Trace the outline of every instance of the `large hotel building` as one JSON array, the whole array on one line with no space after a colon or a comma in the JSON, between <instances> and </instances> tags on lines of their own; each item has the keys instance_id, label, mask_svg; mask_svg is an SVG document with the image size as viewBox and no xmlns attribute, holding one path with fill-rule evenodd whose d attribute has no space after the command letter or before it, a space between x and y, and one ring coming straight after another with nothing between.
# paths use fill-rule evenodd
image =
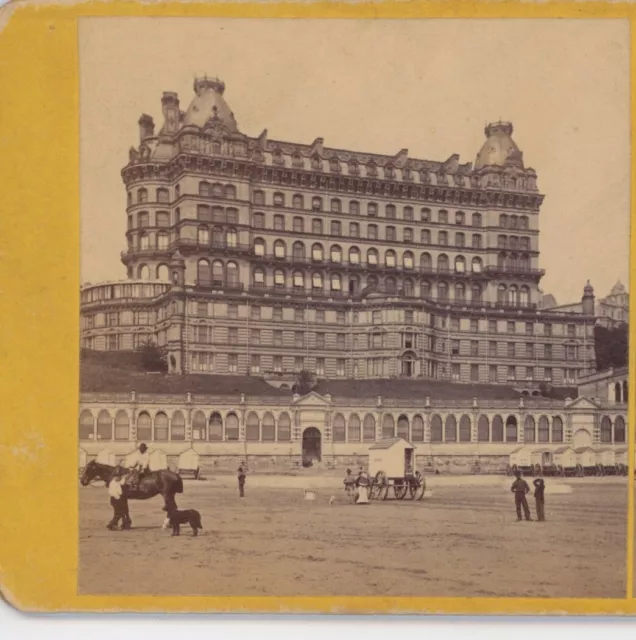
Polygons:
<instances>
[{"instance_id":1,"label":"large hotel building","mask_svg":"<svg viewBox=\"0 0 636 640\"><path fill-rule=\"evenodd\" d=\"M525 166L522 153L513 140L513 124L503 122L489 124L474 164L461 162L456 154L441 162L411 158L406 148L389 156L326 147L320 137L310 144L269 140L266 131L254 139L240 132L234 115L224 98L225 86L219 79L204 77L194 81L194 97L184 112L175 93L163 92L163 123L157 132L153 119L144 113L139 120L140 138L121 174L127 191L127 245L120 258L127 268L128 280L83 286L81 294L81 347L92 350L130 350L149 340L167 348L170 372L253 375L285 386L300 369L313 372L319 379L428 378L467 383L495 383L531 388L546 380L557 386L574 386L578 377L594 371L594 293L587 283L578 313L539 309L539 218L543 195L538 191L535 170Z\"/></svg>"}]
</instances>

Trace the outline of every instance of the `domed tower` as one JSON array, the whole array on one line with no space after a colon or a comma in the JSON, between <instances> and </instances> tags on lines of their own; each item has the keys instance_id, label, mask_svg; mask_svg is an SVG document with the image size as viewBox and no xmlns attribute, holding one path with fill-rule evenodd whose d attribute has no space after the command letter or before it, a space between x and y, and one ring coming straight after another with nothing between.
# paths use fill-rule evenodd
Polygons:
<instances>
[{"instance_id":1,"label":"domed tower","mask_svg":"<svg viewBox=\"0 0 636 640\"><path fill-rule=\"evenodd\" d=\"M584 315L593 316L595 315L595 299L594 290L590 283L589 279L584 288L584 292L582 298L582 312Z\"/></svg>"},{"instance_id":2,"label":"domed tower","mask_svg":"<svg viewBox=\"0 0 636 640\"><path fill-rule=\"evenodd\" d=\"M238 133L238 127L233 113L223 97L225 85L220 79L204 77L196 78L194 82L195 95L184 116L183 122L184 126L192 125L202 128L209 126L219 125L225 128L230 133Z\"/></svg>"},{"instance_id":3,"label":"domed tower","mask_svg":"<svg viewBox=\"0 0 636 640\"><path fill-rule=\"evenodd\" d=\"M523 155L512 138L513 128L512 123L506 122L497 122L489 124L485 127L485 134L487 138L477 156L475 163L475 171L488 167L515 167L524 170Z\"/></svg>"}]
</instances>

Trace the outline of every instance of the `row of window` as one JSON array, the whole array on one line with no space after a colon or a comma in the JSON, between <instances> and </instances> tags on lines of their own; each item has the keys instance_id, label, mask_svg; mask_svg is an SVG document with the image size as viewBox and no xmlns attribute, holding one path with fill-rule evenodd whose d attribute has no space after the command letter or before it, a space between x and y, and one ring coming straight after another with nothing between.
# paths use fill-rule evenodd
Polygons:
<instances>
[{"instance_id":1,"label":"row of window","mask_svg":"<svg viewBox=\"0 0 636 640\"><path fill-rule=\"evenodd\" d=\"M510 414L506 419L497 414L491 420L485 415L479 415L474 434L472 418L465 414L458 417L452 414L445 417L435 414L430 417L430 443L479 442L498 442L517 443L520 435L517 418ZM83 410L79 419L79 436L81 440L129 440L131 436L131 422L127 412L120 410L112 417L108 411L102 409L95 418L90 410ZM146 411L139 412L136 424L136 440L159 441L183 441L186 437L186 420L183 412L177 409L171 417L160 411L153 417ZM224 418L219 412L213 412L208 419L203 411L197 409L192 416L192 440L218 442L239 440L240 426L238 415L230 411ZM290 414L284 412L275 417L271 412L264 413L262 420L256 412L249 412L245 424L245 440L257 442L289 442L292 436ZM337 442L374 442L377 437L377 418L368 413L362 418L354 413L345 418L343 414L335 413L332 424L332 441ZM523 426L523 441L527 443L564 443L564 423L560 416L539 416L526 415ZM382 438L400 437L412 442L425 442L425 418L417 414L411 419L405 415L384 414L381 421L380 434ZM610 416L603 416L600 425L600 439L602 443L626 443L626 425L623 416L617 416L612 424Z\"/></svg>"},{"instance_id":2,"label":"row of window","mask_svg":"<svg viewBox=\"0 0 636 640\"><path fill-rule=\"evenodd\" d=\"M199 183L199 195L206 197L214 197L228 199L236 199L237 195L237 191L235 186L231 184L209 183L204 181ZM168 203L171 201L169 188L157 188L155 191L155 202L160 203ZM139 188L136 194L136 204L149 203L149 191L145 188ZM181 195L180 185L176 185L174 193L175 199L178 199ZM133 205L133 196L132 192L128 192L128 206Z\"/></svg>"}]
</instances>

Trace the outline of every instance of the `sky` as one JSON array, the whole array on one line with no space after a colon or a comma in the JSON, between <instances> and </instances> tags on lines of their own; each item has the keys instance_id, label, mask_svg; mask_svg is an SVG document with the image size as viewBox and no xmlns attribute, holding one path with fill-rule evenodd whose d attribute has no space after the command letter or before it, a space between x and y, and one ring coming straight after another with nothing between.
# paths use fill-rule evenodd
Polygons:
<instances>
[{"instance_id":1,"label":"sky","mask_svg":"<svg viewBox=\"0 0 636 640\"><path fill-rule=\"evenodd\" d=\"M80 122L81 282L95 282L126 278L119 256L126 244L126 195L120 172L128 160L128 149L139 144L138 119L142 112L152 115L160 129L162 91L177 91L184 111L193 97L192 79L197 75L219 76L226 84L225 96L243 133L256 137L266 128L270 138L307 144L322 136L325 146L391 155L406 147L411 157L442 161L457 153L461 162L473 162L483 143L485 123L502 119L514 123L513 138L524 154L524 164L537 170L539 190L546 196L539 218L540 267L547 271L540 287L560 304L579 300L588 278L599 296L605 295L618 279L628 285L630 139L629 104L629 23L618 20L324 20L160 18L86 18L80 20Z\"/></svg>"}]
</instances>

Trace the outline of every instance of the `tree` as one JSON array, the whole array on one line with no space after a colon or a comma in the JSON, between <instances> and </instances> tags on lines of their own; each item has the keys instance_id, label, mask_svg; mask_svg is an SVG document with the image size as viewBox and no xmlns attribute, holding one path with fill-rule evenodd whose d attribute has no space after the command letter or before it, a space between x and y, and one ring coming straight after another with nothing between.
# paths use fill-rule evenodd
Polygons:
<instances>
[{"instance_id":1,"label":"tree","mask_svg":"<svg viewBox=\"0 0 636 640\"><path fill-rule=\"evenodd\" d=\"M164 348L159 347L154 342L150 341L141 345L138 349L141 359L141 363L144 370L148 372L159 372L164 373L168 371L167 355Z\"/></svg>"},{"instance_id":2,"label":"tree","mask_svg":"<svg viewBox=\"0 0 636 640\"><path fill-rule=\"evenodd\" d=\"M308 393L315 387L316 383L316 379L315 375L311 372L307 370L301 370L298 374L296 381L292 388L292 391L300 395L304 395Z\"/></svg>"},{"instance_id":3,"label":"tree","mask_svg":"<svg viewBox=\"0 0 636 640\"><path fill-rule=\"evenodd\" d=\"M627 366L628 358L628 327L625 323L614 328L608 328L601 326L596 326L594 330L594 336L596 360L596 369L600 371L615 367L623 367Z\"/></svg>"}]
</instances>

